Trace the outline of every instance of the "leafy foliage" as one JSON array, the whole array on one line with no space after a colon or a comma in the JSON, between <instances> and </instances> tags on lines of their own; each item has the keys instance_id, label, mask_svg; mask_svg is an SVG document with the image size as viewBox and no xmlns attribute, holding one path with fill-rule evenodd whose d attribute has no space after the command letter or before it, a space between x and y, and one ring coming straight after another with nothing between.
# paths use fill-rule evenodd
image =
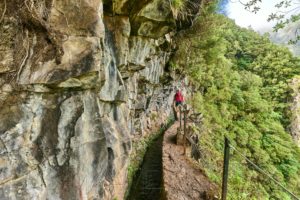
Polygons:
<instances>
[{"instance_id":1,"label":"leafy foliage","mask_svg":"<svg viewBox=\"0 0 300 200\"><path fill-rule=\"evenodd\" d=\"M223 139L224 135L230 138L234 146L256 164L269 173L296 194L300 196L300 150L293 142L287 131L289 115L288 110L290 94L288 83L299 71L299 59L293 57L291 53L285 48L272 44L267 37L263 37L252 31L238 27L230 20L223 16L204 11L192 29L180 34L177 39L179 46L171 62L176 63L176 70L189 76L195 91L192 102L195 109L204 114L203 126L199 128L200 148L202 152L201 164L210 178L217 183L221 182ZM229 192L229 199L279 199L292 199L281 188L259 173L242 157L234 152L232 152Z\"/></svg>"}]
</instances>

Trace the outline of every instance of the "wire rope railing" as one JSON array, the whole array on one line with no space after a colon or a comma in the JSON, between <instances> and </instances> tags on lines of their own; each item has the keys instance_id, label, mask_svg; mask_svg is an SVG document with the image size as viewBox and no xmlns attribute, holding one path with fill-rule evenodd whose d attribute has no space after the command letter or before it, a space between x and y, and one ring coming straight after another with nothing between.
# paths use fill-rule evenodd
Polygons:
<instances>
[{"instance_id":1,"label":"wire rope railing","mask_svg":"<svg viewBox=\"0 0 300 200\"><path fill-rule=\"evenodd\" d=\"M285 192L290 195L293 199L298 200L300 200L300 197L299 197L287 188L279 181L275 178L268 172L264 170L259 166L252 161L246 156L242 153L234 146L231 144L230 140L226 137L224 137L224 153L223 168L222 189L222 200L226 200L227 198L227 191L229 168L230 153L230 149L231 149L239 155L249 163L256 171L265 176L274 183L278 186ZM184 105L179 107L179 111L180 117L179 116L180 126L181 131L183 126L183 135L184 141L183 140L184 150L184 154L186 151L186 140L191 144L192 148L197 148L197 144L187 133L188 114L190 110L187 109L187 105ZM183 115L183 125L182 124L182 113Z\"/></svg>"},{"instance_id":2,"label":"wire rope railing","mask_svg":"<svg viewBox=\"0 0 300 200\"><path fill-rule=\"evenodd\" d=\"M277 185L280 187L287 193L296 200L300 200L300 198L298 197L292 192L288 189L269 173L264 170L248 158L244 154L237 150L237 148L230 144L230 143L229 139L225 137L225 140L228 140L228 149L232 149L234 151L247 161L249 164L253 166L255 170L269 178L272 181Z\"/></svg>"}]
</instances>

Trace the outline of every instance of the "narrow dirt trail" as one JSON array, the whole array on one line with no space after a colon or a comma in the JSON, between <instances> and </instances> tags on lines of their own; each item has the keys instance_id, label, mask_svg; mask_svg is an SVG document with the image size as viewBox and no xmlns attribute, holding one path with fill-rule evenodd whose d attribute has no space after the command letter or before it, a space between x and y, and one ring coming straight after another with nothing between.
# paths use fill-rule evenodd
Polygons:
<instances>
[{"instance_id":1,"label":"narrow dirt trail","mask_svg":"<svg viewBox=\"0 0 300 200\"><path fill-rule=\"evenodd\" d=\"M176 131L179 126L179 122L177 122L167 130L164 135L163 146L163 172L164 188L166 199L173 200L205 200L214 199L214 194L217 190L217 187L211 183L207 177L198 169L192 166L192 164L183 153L184 151L183 146L176 145Z\"/></svg>"}]
</instances>

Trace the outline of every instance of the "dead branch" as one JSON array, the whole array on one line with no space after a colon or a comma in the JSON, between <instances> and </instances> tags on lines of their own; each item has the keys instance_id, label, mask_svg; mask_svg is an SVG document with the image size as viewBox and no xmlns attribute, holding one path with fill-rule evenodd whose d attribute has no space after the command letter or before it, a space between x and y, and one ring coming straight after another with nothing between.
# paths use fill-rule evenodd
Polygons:
<instances>
[{"instance_id":1,"label":"dead branch","mask_svg":"<svg viewBox=\"0 0 300 200\"><path fill-rule=\"evenodd\" d=\"M6 0L4 0L4 9L2 15L0 19L0 24L1 24L4 18L6 11L7 7L7 3Z\"/></svg>"},{"instance_id":2,"label":"dead branch","mask_svg":"<svg viewBox=\"0 0 300 200\"><path fill-rule=\"evenodd\" d=\"M17 74L17 82L19 82L20 76L22 72L24 67L29 55L29 50L30 46L29 39L28 31L26 28L26 40L27 44L25 48L26 53L23 59L19 68L19 70Z\"/></svg>"},{"instance_id":3,"label":"dead branch","mask_svg":"<svg viewBox=\"0 0 300 200\"><path fill-rule=\"evenodd\" d=\"M67 27L69 27L69 22L67 18L65 13L59 9L55 7L56 10L63 15L66 22Z\"/></svg>"},{"instance_id":4,"label":"dead branch","mask_svg":"<svg viewBox=\"0 0 300 200\"><path fill-rule=\"evenodd\" d=\"M118 68L117 71L118 77L123 86L125 87L125 85L121 74Z\"/></svg>"},{"instance_id":5,"label":"dead branch","mask_svg":"<svg viewBox=\"0 0 300 200\"><path fill-rule=\"evenodd\" d=\"M35 6L34 2L32 0L25 0L25 2L24 2L26 7L28 11L31 15L32 19L36 20L37 23L48 31L48 27L49 28L46 22L45 21L44 19L43 21L43 16L40 15L42 14L40 14ZM29 3L27 2L29 1Z\"/></svg>"}]
</instances>

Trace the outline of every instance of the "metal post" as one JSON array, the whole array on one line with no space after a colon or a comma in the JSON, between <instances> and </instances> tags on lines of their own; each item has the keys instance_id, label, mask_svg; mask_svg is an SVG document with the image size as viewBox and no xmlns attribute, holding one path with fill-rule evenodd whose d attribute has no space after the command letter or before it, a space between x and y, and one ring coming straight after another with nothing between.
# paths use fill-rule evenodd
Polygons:
<instances>
[{"instance_id":1,"label":"metal post","mask_svg":"<svg viewBox=\"0 0 300 200\"><path fill-rule=\"evenodd\" d=\"M187 108L188 107L184 106L184 112L183 110L184 114L184 134L183 138L184 150L184 155L186 152L186 135L187 129L186 131L187 125Z\"/></svg>"},{"instance_id":2,"label":"metal post","mask_svg":"<svg viewBox=\"0 0 300 200\"><path fill-rule=\"evenodd\" d=\"M228 138L225 137L225 141L224 154L223 173L222 190L222 200L226 200L227 192L228 173L229 167L230 151L229 141Z\"/></svg>"}]
</instances>

